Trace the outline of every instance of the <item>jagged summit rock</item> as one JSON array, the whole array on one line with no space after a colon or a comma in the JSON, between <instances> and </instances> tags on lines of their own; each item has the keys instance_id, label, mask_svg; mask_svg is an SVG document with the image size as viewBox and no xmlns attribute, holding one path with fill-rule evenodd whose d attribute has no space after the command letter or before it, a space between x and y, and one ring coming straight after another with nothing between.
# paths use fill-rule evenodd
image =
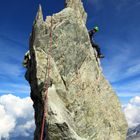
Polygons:
<instances>
[{"instance_id":1,"label":"jagged summit rock","mask_svg":"<svg viewBox=\"0 0 140 140\"><path fill-rule=\"evenodd\" d=\"M82 6L82 2L79 0L66 0L66 8L52 16L48 16L45 21L42 21L42 15L41 8L39 8L37 19L41 19L41 22L36 22L33 26L32 33L30 39L30 60L27 67L26 78L29 82L31 87L31 97L34 103L36 129L35 132L34 140L39 140L40 138L41 129L44 106L45 105L45 110L46 115L44 137L45 140L126 140L127 125L119 100L108 81L104 77L99 62L96 57L96 51L92 49L87 29L85 25L86 17L81 15L86 15ZM46 82L48 82L47 103L45 104ZM76 8L81 10L73 9L77 3Z\"/></svg>"},{"instance_id":2,"label":"jagged summit rock","mask_svg":"<svg viewBox=\"0 0 140 140\"><path fill-rule=\"evenodd\" d=\"M36 21L41 20L39 21L43 21L43 16L41 4L39 4L39 8L36 16Z\"/></svg>"},{"instance_id":3,"label":"jagged summit rock","mask_svg":"<svg viewBox=\"0 0 140 140\"><path fill-rule=\"evenodd\" d=\"M69 7L75 10L75 14L76 12L78 17L76 18L82 18L85 23L86 23L87 17L87 15L84 9L83 4L81 1L82 0L65 0L65 6L66 8Z\"/></svg>"}]
</instances>

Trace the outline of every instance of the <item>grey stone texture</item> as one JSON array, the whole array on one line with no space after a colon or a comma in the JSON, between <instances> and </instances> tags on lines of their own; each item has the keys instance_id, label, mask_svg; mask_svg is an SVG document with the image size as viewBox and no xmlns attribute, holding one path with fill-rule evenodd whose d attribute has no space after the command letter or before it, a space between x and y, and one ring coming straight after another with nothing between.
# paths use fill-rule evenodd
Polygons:
<instances>
[{"instance_id":1,"label":"grey stone texture","mask_svg":"<svg viewBox=\"0 0 140 140\"><path fill-rule=\"evenodd\" d=\"M58 13L47 17L44 22L43 18L41 6L40 6L35 20L30 38L30 59L27 67L27 71L25 77L29 81L31 89L31 97L34 103L36 129L35 131L34 140L39 140L40 136L43 112L45 106L46 119L45 122L45 130L46 140L126 140L127 124L119 100L111 86L104 76L100 64L100 60L96 58L96 51L92 48L88 34L88 31L85 24L87 16L83 7L81 0L66 0L64 9ZM47 100L45 103L45 89L46 81L48 84Z\"/></svg>"}]
</instances>

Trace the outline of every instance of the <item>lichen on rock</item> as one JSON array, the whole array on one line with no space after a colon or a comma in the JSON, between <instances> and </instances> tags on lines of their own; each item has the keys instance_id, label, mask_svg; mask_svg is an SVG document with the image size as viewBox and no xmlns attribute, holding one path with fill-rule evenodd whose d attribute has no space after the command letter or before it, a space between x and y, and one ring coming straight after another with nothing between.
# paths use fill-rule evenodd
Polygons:
<instances>
[{"instance_id":1,"label":"lichen on rock","mask_svg":"<svg viewBox=\"0 0 140 140\"><path fill-rule=\"evenodd\" d=\"M31 97L34 103L36 129L35 132L34 140L39 140L41 131L43 112L45 110L46 115L44 136L46 140L126 140L127 125L119 100L108 81L104 78L99 61L96 57L96 51L92 48L88 34L88 31L85 24L87 15L83 7L81 0L66 0L65 5L66 7L61 11L52 16L48 16L44 22L43 18L41 6L40 7L33 25L33 30L30 39L30 56L31 58L29 62L26 74L26 78L29 82L31 87ZM44 110L45 100L45 86L46 80L49 84L47 99L47 103Z\"/></svg>"}]
</instances>

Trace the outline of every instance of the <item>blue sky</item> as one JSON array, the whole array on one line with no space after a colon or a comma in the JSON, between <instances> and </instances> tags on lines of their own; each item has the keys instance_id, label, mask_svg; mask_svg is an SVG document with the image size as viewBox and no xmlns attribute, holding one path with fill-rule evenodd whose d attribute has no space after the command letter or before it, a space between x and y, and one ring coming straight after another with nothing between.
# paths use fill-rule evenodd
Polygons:
<instances>
[{"instance_id":1,"label":"blue sky","mask_svg":"<svg viewBox=\"0 0 140 140\"><path fill-rule=\"evenodd\" d=\"M111 83L116 91L120 99L123 104L128 102L131 98L136 96L140 96L140 58L139 54L140 50L140 38L139 40L140 32L140 1L138 0L83 0L86 11L88 14L87 26L89 30L91 28L95 25L99 26L100 30L97 34L95 39L97 43L101 46L102 51L106 58L102 60L103 71L106 77ZM0 9L0 20L1 18L0 27L0 66L1 64L0 73L0 95L2 95L10 93L16 96L25 97L30 95L30 89L28 84L24 78L25 69L23 68L21 64L25 53L28 49L29 36L32 28L32 24L36 14L38 7L39 3L41 3L43 8L44 17L50 15L59 11L64 8L64 0L59 0L59 4L54 0L26 0L22 1L16 0L8 1L10 0L1 0Z\"/></svg>"}]
</instances>

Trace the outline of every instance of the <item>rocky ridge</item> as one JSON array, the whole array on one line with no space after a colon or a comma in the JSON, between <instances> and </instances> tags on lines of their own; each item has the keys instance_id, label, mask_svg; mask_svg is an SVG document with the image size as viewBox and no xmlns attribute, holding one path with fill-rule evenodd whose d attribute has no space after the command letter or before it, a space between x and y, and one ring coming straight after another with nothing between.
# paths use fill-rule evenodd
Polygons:
<instances>
[{"instance_id":1,"label":"rocky ridge","mask_svg":"<svg viewBox=\"0 0 140 140\"><path fill-rule=\"evenodd\" d=\"M140 140L140 123L139 125L133 128L129 128L127 134L127 139L125 140Z\"/></svg>"},{"instance_id":2,"label":"rocky ridge","mask_svg":"<svg viewBox=\"0 0 140 140\"><path fill-rule=\"evenodd\" d=\"M88 34L88 31L85 24L86 22L87 15L83 7L81 0L65 0L65 8L61 11L51 16L48 16L44 22L41 5L39 8L35 21L34 21L32 33L30 39L30 60L27 67L26 78L29 82L31 87L31 97L34 103L36 129L35 131L34 140L39 140L40 138L41 128L44 106L45 105L46 120L45 121L45 130L44 139L49 140L126 140L127 125L119 100L108 81L104 78L99 61L96 57L96 51L92 48ZM43 103L45 102L45 90L46 80L48 85L47 104Z\"/></svg>"}]
</instances>

